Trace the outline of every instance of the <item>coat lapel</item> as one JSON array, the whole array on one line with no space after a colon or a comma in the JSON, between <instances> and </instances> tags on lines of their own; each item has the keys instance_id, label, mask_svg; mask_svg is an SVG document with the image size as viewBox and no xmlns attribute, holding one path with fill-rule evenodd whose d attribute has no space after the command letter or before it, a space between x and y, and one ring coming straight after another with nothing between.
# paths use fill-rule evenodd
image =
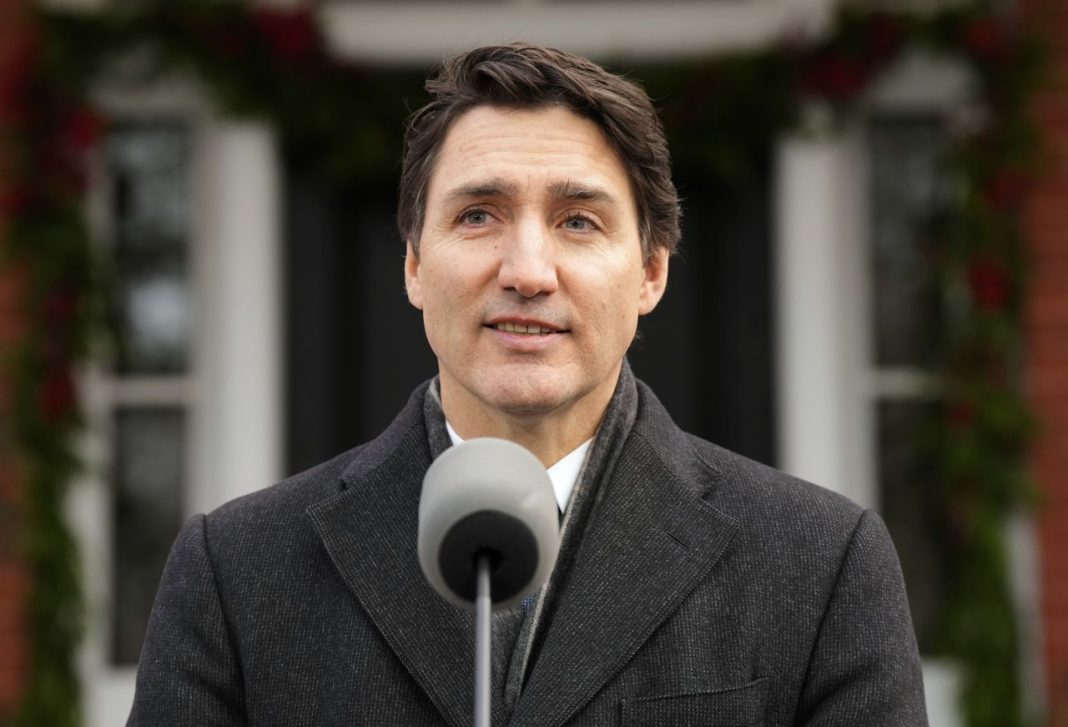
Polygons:
<instances>
[{"instance_id":1,"label":"coat lapel","mask_svg":"<svg viewBox=\"0 0 1068 727\"><path fill-rule=\"evenodd\" d=\"M450 724L459 727L470 724L473 699L473 619L470 613L446 603L427 583L418 563L416 546L419 502L423 476L432 459L422 418L422 387L390 428L364 450L343 477L348 487L336 496L307 510L336 568L405 667ZM500 723L503 717L495 714L495 722Z\"/></svg>"},{"instance_id":2,"label":"coat lapel","mask_svg":"<svg viewBox=\"0 0 1068 727\"><path fill-rule=\"evenodd\" d=\"M715 483L684 481L657 450L641 436L631 436L610 481L604 483L571 570L537 661L510 722L516 727L552 726L564 724L613 677L712 568L737 530L735 522L703 502L700 492ZM677 455L694 457L689 445ZM672 431L682 437L668 419ZM706 468L702 477L710 478Z\"/></svg>"}]
</instances>

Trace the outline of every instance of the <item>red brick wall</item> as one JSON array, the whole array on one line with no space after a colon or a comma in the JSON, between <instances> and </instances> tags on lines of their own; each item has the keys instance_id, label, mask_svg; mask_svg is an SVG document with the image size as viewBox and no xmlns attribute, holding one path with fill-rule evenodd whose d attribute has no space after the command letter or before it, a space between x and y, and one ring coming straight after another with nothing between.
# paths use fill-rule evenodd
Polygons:
<instances>
[{"instance_id":1,"label":"red brick wall","mask_svg":"<svg viewBox=\"0 0 1068 727\"><path fill-rule=\"evenodd\" d=\"M18 698L26 669L25 631L23 606L27 583L24 570L15 557L16 525L20 519L14 514L17 503L18 465L8 424L11 420L12 390L5 366L4 355L19 334L22 322L19 309L20 287L17 271L0 268L0 720L11 711ZM30 0L0 0L0 200L8 199L8 175L12 156L8 133L16 121L10 101L13 87L29 37L27 10ZM6 219L4 205L0 204L0 257L4 255Z\"/></svg>"},{"instance_id":2,"label":"red brick wall","mask_svg":"<svg viewBox=\"0 0 1068 727\"><path fill-rule=\"evenodd\" d=\"M11 386L4 374L0 371L0 724L11 710L18 697L26 669L25 630L23 607L27 584L24 570L16 557L16 542L18 537L17 496L18 474L15 453L6 423L10 422ZM12 276L0 276L0 352L10 351L10 343L17 329L18 315L13 305L16 289ZM0 255L3 245L2 219L0 220Z\"/></svg>"},{"instance_id":3,"label":"red brick wall","mask_svg":"<svg viewBox=\"0 0 1068 727\"><path fill-rule=\"evenodd\" d=\"M1044 654L1052 725L1068 727L1068 15L1062 1L1046 2L1034 0L1028 4L1031 14L1053 13L1042 20L1050 47L1050 83L1035 107L1035 116L1044 134L1043 174L1027 208L1025 221L1031 262L1031 288L1026 310L1027 360L1025 372L1029 398L1038 420L1039 432L1031 454L1031 467L1042 497L1038 518L1042 572L1042 613L1045 638Z\"/></svg>"}]
</instances>

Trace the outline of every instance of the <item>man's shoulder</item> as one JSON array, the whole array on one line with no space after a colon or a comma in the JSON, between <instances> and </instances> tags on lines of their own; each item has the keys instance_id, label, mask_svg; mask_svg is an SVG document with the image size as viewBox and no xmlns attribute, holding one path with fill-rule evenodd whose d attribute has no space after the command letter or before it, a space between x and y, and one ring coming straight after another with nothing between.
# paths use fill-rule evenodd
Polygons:
<instances>
[{"instance_id":1,"label":"man's shoulder","mask_svg":"<svg viewBox=\"0 0 1068 727\"><path fill-rule=\"evenodd\" d=\"M802 592L818 584L831 585L849 552L854 552L867 563L887 564L896 558L888 532L878 514L864 508L842 495L748 458L688 433L681 436L689 444L689 455L679 455L672 464L700 498L699 507L708 507L717 514L717 528L709 531L709 537L718 536L725 524L732 533L728 561L743 571L772 574L777 588Z\"/></svg>"},{"instance_id":2,"label":"man's shoulder","mask_svg":"<svg viewBox=\"0 0 1068 727\"><path fill-rule=\"evenodd\" d=\"M847 542L865 514L865 509L845 496L746 457L678 428L648 387L642 385L637 434L659 454L659 458L676 477L687 484L702 502L735 523L741 531L762 539L779 540L786 546L809 544L815 546Z\"/></svg>"},{"instance_id":3,"label":"man's shoulder","mask_svg":"<svg viewBox=\"0 0 1068 727\"><path fill-rule=\"evenodd\" d=\"M236 533L267 529L274 525L282 525L304 518L308 508L340 493L344 486L343 475L358 461L369 445L365 443L339 454L331 459L288 477L277 483L227 502L206 515L209 529L216 533L225 532Z\"/></svg>"},{"instance_id":4,"label":"man's shoulder","mask_svg":"<svg viewBox=\"0 0 1068 727\"><path fill-rule=\"evenodd\" d=\"M838 522L847 527L854 525L865 509L841 494L746 457L691 434L685 434L697 458L713 475L715 483L707 498L708 502L731 513L735 517L745 520L754 519L764 522Z\"/></svg>"},{"instance_id":5,"label":"man's shoulder","mask_svg":"<svg viewBox=\"0 0 1068 727\"><path fill-rule=\"evenodd\" d=\"M422 427L422 402L427 382L413 390L407 404L388 427L375 438L341 453L326 461L292 475L277 483L230 501L208 514L209 522L233 528L252 526L304 516L308 508L338 495L369 468L374 468L390 458L404 441L412 437L426 439Z\"/></svg>"}]
</instances>

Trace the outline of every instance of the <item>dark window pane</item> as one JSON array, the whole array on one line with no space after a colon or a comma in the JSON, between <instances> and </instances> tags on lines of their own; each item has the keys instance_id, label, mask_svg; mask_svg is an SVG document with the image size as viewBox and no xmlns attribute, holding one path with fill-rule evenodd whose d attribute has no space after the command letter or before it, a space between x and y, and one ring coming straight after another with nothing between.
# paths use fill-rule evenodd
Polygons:
<instances>
[{"instance_id":1,"label":"dark window pane","mask_svg":"<svg viewBox=\"0 0 1068 727\"><path fill-rule=\"evenodd\" d=\"M148 250L184 244L187 237L189 217L189 196L188 173L190 150L188 130L181 124L168 122L118 124L109 135L107 142L107 159L114 186L115 223L114 227L118 244L123 247Z\"/></svg>"},{"instance_id":2,"label":"dark window pane","mask_svg":"<svg viewBox=\"0 0 1068 727\"><path fill-rule=\"evenodd\" d=\"M138 658L148 618L168 552L181 524L185 449L185 414L180 408L122 408L115 413L115 450L113 520L113 558L112 661L118 664L135 664Z\"/></svg>"},{"instance_id":3,"label":"dark window pane","mask_svg":"<svg viewBox=\"0 0 1068 727\"><path fill-rule=\"evenodd\" d=\"M876 117L870 125L872 183L871 188L873 253L875 360L877 366L921 366L930 362L934 354L932 322L937 320L937 305L933 240L935 224L944 205L945 188L941 160L946 148L945 123L936 117Z\"/></svg>"},{"instance_id":4,"label":"dark window pane","mask_svg":"<svg viewBox=\"0 0 1068 727\"><path fill-rule=\"evenodd\" d=\"M636 374L650 385L682 428L743 455L768 464L775 463L774 320L772 305L772 178L769 154L753 160L752 172L738 179L722 180L692 174L677 179L684 202L681 254L671 261L668 290L655 311L639 322L640 335L628 353Z\"/></svg>"},{"instance_id":5,"label":"dark window pane","mask_svg":"<svg viewBox=\"0 0 1068 727\"><path fill-rule=\"evenodd\" d=\"M924 449L922 433L936 414L935 404L916 401L882 402L878 407L879 476L881 487L881 513L890 531L902 563L914 623L922 652L931 653L937 643L938 619L948 575L948 546L946 539L933 453Z\"/></svg>"},{"instance_id":6,"label":"dark window pane","mask_svg":"<svg viewBox=\"0 0 1068 727\"><path fill-rule=\"evenodd\" d=\"M188 367L190 339L190 294L188 276L190 142L186 128L174 123L140 123L119 125L108 137L107 154L111 184L115 283L113 301L117 351L116 365L120 374L148 374L181 373Z\"/></svg>"}]
</instances>

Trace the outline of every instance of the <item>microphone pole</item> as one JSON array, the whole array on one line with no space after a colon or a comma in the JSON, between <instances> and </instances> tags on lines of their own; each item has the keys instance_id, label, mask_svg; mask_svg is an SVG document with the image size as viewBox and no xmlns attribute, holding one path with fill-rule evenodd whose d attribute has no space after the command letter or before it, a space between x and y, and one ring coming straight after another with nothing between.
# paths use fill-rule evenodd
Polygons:
<instances>
[{"instance_id":1,"label":"microphone pole","mask_svg":"<svg viewBox=\"0 0 1068 727\"><path fill-rule=\"evenodd\" d=\"M490 695L491 685L491 611L492 607L491 590L491 559L488 553L482 553L477 556L477 589L475 607L475 644L474 727L491 727Z\"/></svg>"}]
</instances>

